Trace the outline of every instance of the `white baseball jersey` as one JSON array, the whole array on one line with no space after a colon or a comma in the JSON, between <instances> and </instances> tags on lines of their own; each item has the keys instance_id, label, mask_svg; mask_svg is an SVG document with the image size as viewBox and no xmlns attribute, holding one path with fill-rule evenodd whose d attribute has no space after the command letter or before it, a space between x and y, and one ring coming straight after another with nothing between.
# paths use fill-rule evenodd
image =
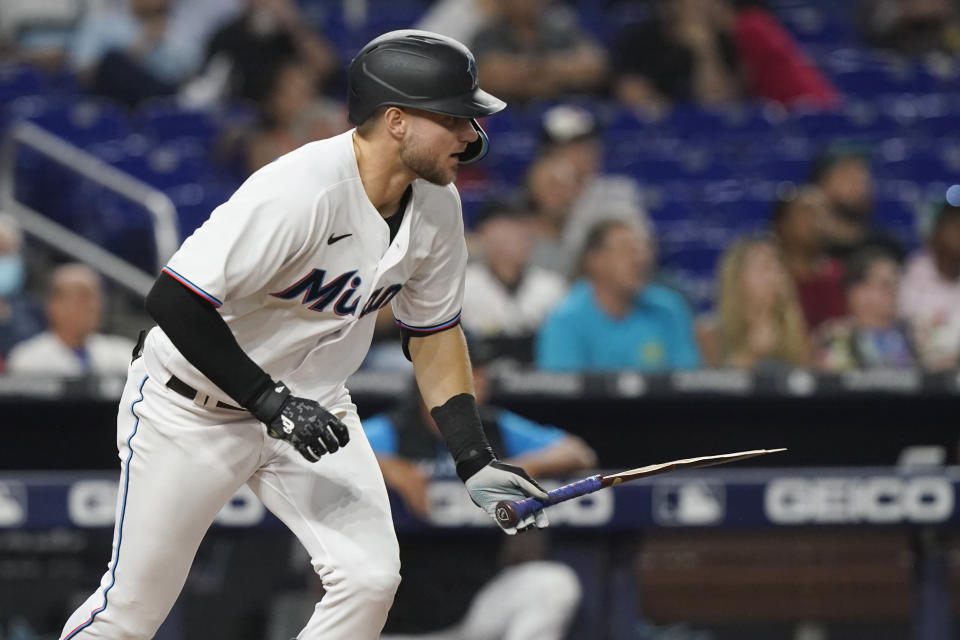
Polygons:
<instances>
[{"instance_id":1,"label":"white baseball jersey","mask_svg":"<svg viewBox=\"0 0 960 640\"><path fill-rule=\"evenodd\" d=\"M186 241L163 270L215 305L245 352L275 379L285 381L295 393L331 405L345 394L344 380L360 366L370 345L377 310L391 302L397 322L412 331L426 333L449 327L460 318L467 256L459 198L454 186L440 187L419 179L412 183L412 194L397 235L391 243L388 225L368 199L359 174L352 141L353 130L326 140L310 143L259 170ZM231 403L236 403L185 360L159 328L152 330L145 348L148 370L153 362L197 389Z\"/></svg>"}]
</instances>

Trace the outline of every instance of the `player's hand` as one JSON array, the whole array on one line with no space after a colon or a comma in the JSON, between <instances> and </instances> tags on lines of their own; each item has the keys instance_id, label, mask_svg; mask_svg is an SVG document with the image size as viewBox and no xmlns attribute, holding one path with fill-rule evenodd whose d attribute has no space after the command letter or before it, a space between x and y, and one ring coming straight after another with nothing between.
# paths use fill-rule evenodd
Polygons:
<instances>
[{"instance_id":1,"label":"player's hand","mask_svg":"<svg viewBox=\"0 0 960 640\"><path fill-rule=\"evenodd\" d=\"M497 520L495 512L496 504L503 500L517 501L527 497L533 497L543 500L549 500L547 493L521 468L494 460L465 480L465 485L473 502L487 512L507 534L511 535L534 526L541 528L548 526L548 520L544 511L540 510L520 521L516 527L505 527Z\"/></svg>"},{"instance_id":2,"label":"player's hand","mask_svg":"<svg viewBox=\"0 0 960 640\"><path fill-rule=\"evenodd\" d=\"M272 385L265 391L247 408L266 425L269 436L289 442L307 461L316 462L325 453L333 453L349 442L349 434L347 426L337 417L313 400L292 396L288 388L283 383L279 382Z\"/></svg>"}]
</instances>

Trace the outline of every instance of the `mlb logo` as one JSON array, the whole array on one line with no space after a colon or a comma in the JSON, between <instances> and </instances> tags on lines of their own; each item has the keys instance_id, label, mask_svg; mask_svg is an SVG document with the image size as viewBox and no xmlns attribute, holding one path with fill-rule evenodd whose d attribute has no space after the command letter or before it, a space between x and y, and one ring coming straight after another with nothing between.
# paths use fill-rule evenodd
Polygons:
<instances>
[{"instance_id":1,"label":"mlb logo","mask_svg":"<svg viewBox=\"0 0 960 640\"><path fill-rule=\"evenodd\" d=\"M711 483L699 480L665 482L654 485L652 499L653 518L660 526L707 526L721 523L725 516L725 489L721 484Z\"/></svg>"}]
</instances>

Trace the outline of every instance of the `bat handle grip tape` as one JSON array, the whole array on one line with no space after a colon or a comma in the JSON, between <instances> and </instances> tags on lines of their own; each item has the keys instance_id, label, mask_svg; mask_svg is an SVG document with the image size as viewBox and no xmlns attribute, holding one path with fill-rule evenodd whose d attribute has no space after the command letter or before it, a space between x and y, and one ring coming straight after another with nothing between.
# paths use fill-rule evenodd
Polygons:
<instances>
[{"instance_id":1,"label":"bat handle grip tape","mask_svg":"<svg viewBox=\"0 0 960 640\"><path fill-rule=\"evenodd\" d=\"M558 488L548 492L549 499L545 501L530 497L517 501L501 501L497 503L495 512L497 521L504 527L515 527L522 520L537 511L548 506L597 491L602 487L602 475L594 475Z\"/></svg>"}]
</instances>

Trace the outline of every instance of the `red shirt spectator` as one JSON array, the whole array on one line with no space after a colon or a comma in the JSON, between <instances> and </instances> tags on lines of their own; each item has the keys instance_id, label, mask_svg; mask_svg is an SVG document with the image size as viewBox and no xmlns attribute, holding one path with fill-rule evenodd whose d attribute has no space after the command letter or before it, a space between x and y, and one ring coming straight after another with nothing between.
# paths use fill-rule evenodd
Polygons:
<instances>
[{"instance_id":1,"label":"red shirt spectator","mask_svg":"<svg viewBox=\"0 0 960 640\"><path fill-rule=\"evenodd\" d=\"M846 312L846 304L843 290L844 270L842 263L834 259L827 258L822 265L820 271L805 278L794 277L799 300L806 320L809 327L813 328L818 326L828 319L842 317Z\"/></svg>"},{"instance_id":2,"label":"red shirt spectator","mask_svg":"<svg viewBox=\"0 0 960 640\"><path fill-rule=\"evenodd\" d=\"M804 104L827 108L835 106L838 101L838 92L809 60L792 37L769 12L757 7L749 7L738 12L734 21L733 36L739 54L741 66L753 95L776 101L789 106Z\"/></svg>"},{"instance_id":3,"label":"red shirt spectator","mask_svg":"<svg viewBox=\"0 0 960 640\"><path fill-rule=\"evenodd\" d=\"M842 262L827 255L823 230L826 218L829 214L825 197L818 189L809 187L780 199L775 206L772 222L773 230L779 242L785 264L796 287L798 299L808 326L815 328L826 320L844 316L847 310L843 283L845 271Z\"/></svg>"}]
</instances>

